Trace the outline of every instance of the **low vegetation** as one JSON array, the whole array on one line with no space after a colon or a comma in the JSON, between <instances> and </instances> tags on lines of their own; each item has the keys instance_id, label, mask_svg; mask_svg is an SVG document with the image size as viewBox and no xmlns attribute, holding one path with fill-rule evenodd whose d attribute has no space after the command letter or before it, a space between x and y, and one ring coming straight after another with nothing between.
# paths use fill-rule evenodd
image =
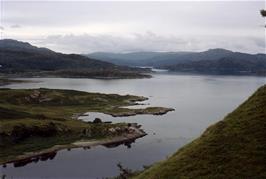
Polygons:
<instances>
[{"instance_id":1,"label":"low vegetation","mask_svg":"<svg viewBox=\"0 0 266 179\"><path fill-rule=\"evenodd\" d=\"M174 109L173 108L157 107L149 107L142 109L138 109L120 108L113 108L110 110L108 110L104 113L112 115L114 117L131 116L137 115L140 114L145 114L158 115L162 115L168 113L166 112L174 111Z\"/></svg>"},{"instance_id":2,"label":"low vegetation","mask_svg":"<svg viewBox=\"0 0 266 179\"><path fill-rule=\"evenodd\" d=\"M203 178L224 179L261 178L266 178L266 142L265 138L266 134L266 86L263 86L256 91L251 97L234 111L226 116L223 120L211 126L197 139L180 149L175 154L165 161L156 164L139 175L133 178L140 179L162 179L166 178L177 179Z\"/></svg>"}]
</instances>

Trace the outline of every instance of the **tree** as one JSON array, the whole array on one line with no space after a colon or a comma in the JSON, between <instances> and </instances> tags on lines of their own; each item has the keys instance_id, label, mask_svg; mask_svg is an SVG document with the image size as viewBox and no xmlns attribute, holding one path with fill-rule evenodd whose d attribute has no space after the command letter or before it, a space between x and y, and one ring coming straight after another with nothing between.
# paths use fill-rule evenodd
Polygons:
<instances>
[{"instance_id":1,"label":"tree","mask_svg":"<svg viewBox=\"0 0 266 179\"><path fill-rule=\"evenodd\" d=\"M262 17L266 17L266 10L263 10L263 8L260 12L262 16Z\"/></svg>"},{"instance_id":2,"label":"tree","mask_svg":"<svg viewBox=\"0 0 266 179\"><path fill-rule=\"evenodd\" d=\"M262 9L260 12L262 16L262 17L266 17L266 10ZM266 29L266 24L265 27Z\"/></svg>"}]
</instances>

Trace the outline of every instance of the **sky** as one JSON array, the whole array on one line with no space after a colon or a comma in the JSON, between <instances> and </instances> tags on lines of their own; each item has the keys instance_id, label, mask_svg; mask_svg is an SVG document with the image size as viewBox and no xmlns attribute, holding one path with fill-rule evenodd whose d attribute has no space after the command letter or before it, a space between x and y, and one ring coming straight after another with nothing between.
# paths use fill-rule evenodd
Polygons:
<instances>
[{"instance_id":1,"label":"sky","mask_svg":"<svg viewBox=\"0 0 266 179\"><path fill-rule=\"evenodd\" d=\"M0 21L1 39L9 38L29 42L37 46L49 48L53 50L65 53L89 53L101 51L121 53L141 51L202 51L214 48L225 48L230 50L251 53L265 53L265 28L264 29L265 19L261 17L259 11L265 7L265 1L180 1L158 2L127 2L119 1L115 2L107 1L99 1L95 2L89 1L5 1L1 0L1 17Z\"/></svg>"}]
</instances>

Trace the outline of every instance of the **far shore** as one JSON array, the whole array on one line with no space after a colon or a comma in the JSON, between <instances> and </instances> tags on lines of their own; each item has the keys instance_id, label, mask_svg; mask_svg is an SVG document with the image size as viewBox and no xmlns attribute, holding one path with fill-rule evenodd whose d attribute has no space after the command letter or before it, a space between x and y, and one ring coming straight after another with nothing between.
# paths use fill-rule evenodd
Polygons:
<instances>
[{"instance_id":1,"label":"far shore","mask_svg":"<svg viewBox=\"0 0 266 179\"><path fill-rule=\"evenodd\" d=\"M75 78L94 79L112 80L117 79L139 79L152 78L151 72L132 72L122 71L119 73L109 74L105 74L105 72L96 72L98 71L89 72L69 71L39 71L37 72L19 72L14 74L8 73L0 73L0 75L4 78L53 78Z\"/></svg>"},{"instance_id":2,"label":"far shore","mask_svg":"<svg viewBox=\"0 0 266 179\"><path fill-rule=\"evenodd\" d=\"M0 86L2 86L18 83L29 83L34 81L26 80L16 79L12 78L8 78L1 76L0 77Z\"/></svg>"}]
</instances>

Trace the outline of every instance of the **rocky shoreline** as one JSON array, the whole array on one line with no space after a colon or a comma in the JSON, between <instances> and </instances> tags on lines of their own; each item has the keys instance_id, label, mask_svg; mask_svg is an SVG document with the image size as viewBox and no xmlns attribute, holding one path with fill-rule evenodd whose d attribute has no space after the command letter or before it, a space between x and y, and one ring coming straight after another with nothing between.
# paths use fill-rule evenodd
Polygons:
<instances>
[{"instance_id":1,"label":"rocky shoreline","mask_svg":"<svg viewBox=\"0 0 266 179\"><path fill-rule=\"evenodd\" d=\"M133 109L127 108L125 107L121 109L125 109L126 111L112 112L101 112L108 115L111 115L113 117L124 117L140 115L163 115L169 113L167 112L175 111L175 109L174 108L156 107L152 107ZM87 114L91 112L88 112L84 113L76 113L72 115L71 119L78 119L80 117L89 116L89 114Z\"/></svg>"},{"instance_id":2,"label":"rocky shoreline","mask_svg":"<svg viewBox=\"0 0 266 179\"><path fill-rule=\"evenodd\" d=\"M156 107L146 107L148 108L140 109L130 109L129 111L113 112L105 112L105 114L111 115L113 117L125 117L129 116L144 115L163 115L171 111L172 111L176 110L172 108Z\"/></svg>"},{"instance_id":3,"label":"rocky shoreline","mask_svg":"<svg viewBox=\"0 0 266 179\"><path fill-rule=\"evenodd\" d=\"M143 137L147 135L144 131L144 130L140 129L141 126L135 123L131 124L130 123L130 127L128 127L128 132L124 133L121 134L121 135L103 139L95 140L85 140L77 141L73 143L64 145L56 145L50 148L34 152L29 152L22 155L17 156L15 160L11 160L1 164L5 168L7 164L12 163L13 163L15 167L22 166L23 166L29 163L34 162L41 160L46 160L55 156L57 152L64 149L68 149L69 150L73 148L83 148L85 149L101 145L108 147L117 146L121 144L125 144L126 145L133 142L137 139Z\"/></svg>"}]
</instances>

